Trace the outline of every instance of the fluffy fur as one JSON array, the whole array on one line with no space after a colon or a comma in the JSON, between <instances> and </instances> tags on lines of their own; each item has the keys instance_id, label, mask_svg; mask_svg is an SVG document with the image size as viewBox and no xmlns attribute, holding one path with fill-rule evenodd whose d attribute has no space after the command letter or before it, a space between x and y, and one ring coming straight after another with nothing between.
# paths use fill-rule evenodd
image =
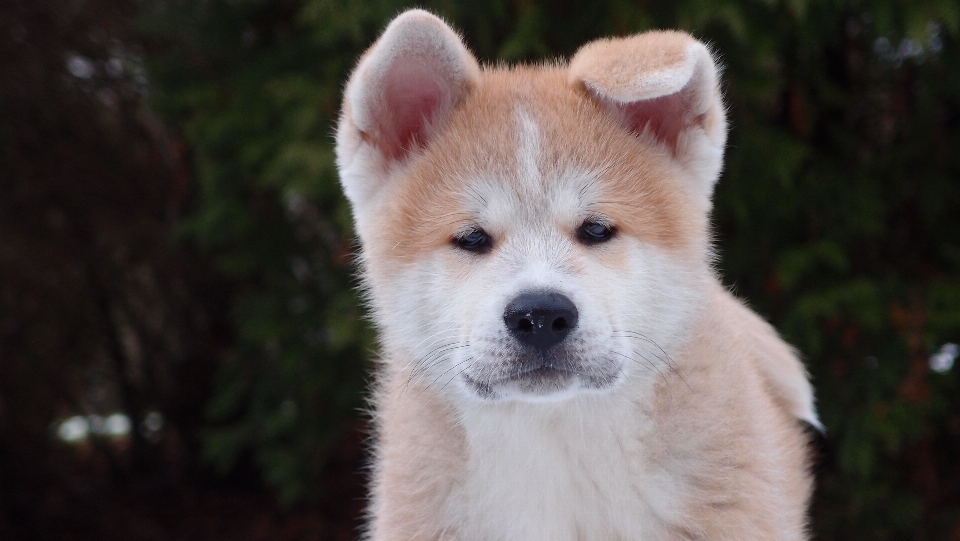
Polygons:
<instances>
[{"instance_id":1,"label":"fluffy fur","mask_svg":"<svg viewBox=\"0 0 960 541\"><path fill-rule=\"evenodd\" d=\"M376 435L368 540L551 541L725 539L806 539L805 517L811 486L803 421L818 426L811 389L801 362L775 331L722 287L711 268L708 215L713 187L721 171L726 124L715 63L704 45L680 32L655 32L586 44L568 64L481 69L455 32L431 14L414 9L397 17L360 61L347 86L337 134L337 161L361 242L365 285L383 347L374 399ZM505 325L505 308L521 294L545 291L564 295L580 315L566 337L540 358L544 366L528 371L533 355ZM586 224L601 224L614 234L604 242L585 242L580 232ZM457 240L481 231L490 240L486 250L467 250Z\"/></svg>"}]
</instances>

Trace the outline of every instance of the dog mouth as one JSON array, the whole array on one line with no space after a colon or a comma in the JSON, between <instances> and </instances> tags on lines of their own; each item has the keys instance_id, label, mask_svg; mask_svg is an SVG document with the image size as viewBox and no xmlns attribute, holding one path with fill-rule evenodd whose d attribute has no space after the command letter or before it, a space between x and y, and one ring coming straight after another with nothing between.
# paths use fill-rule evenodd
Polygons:
<instances>
[{"instance_id":1,"label":"dog mouth","mask_svg":"<svg viewBox=\"0 0 960 541\"><path fill-rule=\"evenodd\" d=\"M496 377L475 378L465 373L461 375L465 381L481 398L494 399L502 397L505 391L512 389L524 395L543 396L562 391L570 387L574 379L578 377L579 372L548 366L523 369Z\"/></svg>"},{"instance_id":2,"label":"dog mouth","mask_svg":"<svg viewBox=\"0 0 960 541\"><path fill-rule=\"evenodd\" d=\"M601 374L582 368L583 363L567 359L539 356L534 359L525 359L521 362L511 363L515 365L513 369L503 368L489 373L471 374L465 372L460 375L466 383L479 397L486 399L497 399L512 395L531 397L545 397L578 388L589 389L599 389L613 385L617 375Z\"/></svg>"}]
</instances>

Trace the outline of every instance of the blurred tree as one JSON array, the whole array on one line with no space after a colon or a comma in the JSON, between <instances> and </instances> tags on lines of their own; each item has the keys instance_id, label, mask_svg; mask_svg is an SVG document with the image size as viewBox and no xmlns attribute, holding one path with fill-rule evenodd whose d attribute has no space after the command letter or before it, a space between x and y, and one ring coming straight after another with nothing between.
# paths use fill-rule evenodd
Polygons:
<instances>
[{"instance_id":1,"label":"blurred tree","mask_svg":"<svg viewBox=\"0 0 960 541\"><path fill-rule=\"evenodd\" d=\"M219 369L215 391L208 405L204 455L225 473L250 457L284 502L314 496L329 443L346 430L360 408L369 339L350 279L349 215L341 200L332 161L331 120L336 116L340 76L354 59L338 50L350 41L345 29L324 28L330 35L318 36L300 21L301 6L294 2L156 2L145 17L147 26L160 38L164 53L153 58L153 105L180 128L191 145L198 188L197 210L181 224L181 232L215 257L219 270L238 286L230 309L237 338L228 361Z\"/></svg>"},{"instance_id":2,"label":"blurred tree","mask_svg":"<svg viewBox=\"0 0 960 541\"><path fill-rule=\"evenodd\" d=\"M199 412L206 402L217 358L230 333L221 307L228 293L193 250L173 242L170 232L187 200L187 179L177 146L160 121L140 105L147 86L135 24L136 6L124 0L104 0L82 4L31 0L0 3L0 539L113 539L99 524L106 502L101 487L137 481L160 489L176 483L197 461ZM114 413L125 415L133 424L123 437L97 436L72 449L55 439L57 422L70 415L95 415L95 421ZM147 431L142 423L150 413L164 424Z\"/></svg>"}]
</instances>

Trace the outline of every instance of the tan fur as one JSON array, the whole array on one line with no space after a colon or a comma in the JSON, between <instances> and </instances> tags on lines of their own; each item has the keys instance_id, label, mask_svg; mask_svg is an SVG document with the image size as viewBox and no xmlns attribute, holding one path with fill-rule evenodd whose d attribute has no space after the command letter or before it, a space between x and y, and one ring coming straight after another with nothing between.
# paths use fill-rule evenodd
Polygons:
<instances>
[{"instance_id":1,"label":"tan fur","mask_svg":"<svg viewBox=\"0 0 960 541\"><path fill-rule=\"evenodd\" d=\"M492 174L517 183L516 135L505 128L511 127L515 106L521 102L537 119L545 141L556 145L544 150L548 157L543 163L545 179L573 164L587 168L604 169L611 180L609 195L596 209L614 217L623 231L668 250L691 249L699 256L703 248L697 232L704 227L703 216L694 209L684 209L683 183L667 186L662 185L680 173L663 152L643 144L617 126L591 99L565 84L566 70L546 67L485 71L481 86L464 98L438 135L435 143L424 150L422 156L405 171L404 178L394 185L381 214L386 232L372 240L369 249L405 259L417 259L425 252L449 243L448 231L436 217L436 209L459 211L465 180L480 174ZM452 211L445 221L456 224L458 215ZM459 171L459 177L448 176L445 171Z\"/></svg>"},{"instance_id":2,"label":"tan fur","mask_svg":"<svg viewBox=\"0 0 960 541\"><path fill-rule=\"evenodd\" d=\"M604 39L589 43L580 49L571 61L569 72L569 84L583 86L601 98L600 102L615 110L619 104L643 100L655 103L658 108L670 109L672 115L678 117L683 128L699 127L712 144L712 148L721 148L726 139L726 122L713 62L706 47L685 33L672 31L656 31L620 39ZM713 161L711 156L704 156L694 148L689 148L690 138L683 139L680 132L672 131L667 137L681 161L687 164ZM721 163L717 160L715 166L699 170L701 189L709 199Z\"/></svg>"},{"instance_id":3,"label":"tan fur","mask_svg":"<svg viewBox=\"0 0 960 541\"><path fill-rule=\"evenodd\" d=\"M430 14L415 9L398 17L360 62L348 85L337 135L338 163L363 246L364 278L384 346L373 402L376 438L368 538L377 541L494 541L547 538L546 529L556 527L554 541L807 539L806 510L812 488L806 439L800 419L819 427L804 367L771 327L732 296L713 275L708 222L710 198L721 167L726 124L714 63L706 47L682 32L659 32L587 44L568 65L479 69L454 32ZM478 400L458 377L462 364L497 360L452 357L495 334L472 334L475 325L497 328L503 308L483 313L486 302L511 285L515 275L528 276L518 287L564 287L582 297L597 293L596 275L608 278L610 290L582 305L581 319L631 321L659 339L640 343L619 384L557 400ZM609 242L593 245L578 241L578 227L596 215L612 222L617 234ZM487 256L456 248L454 238L479 224L494 241ZM614 342L617 334L590 320L577 328L585 344ZM618 278L635 275L638 267L656 275L639 287ZM645 300L628 305L635 313L616 314L618 296ZM505 342L491 358L513 346Z\"/></svg>"}]
</instances>

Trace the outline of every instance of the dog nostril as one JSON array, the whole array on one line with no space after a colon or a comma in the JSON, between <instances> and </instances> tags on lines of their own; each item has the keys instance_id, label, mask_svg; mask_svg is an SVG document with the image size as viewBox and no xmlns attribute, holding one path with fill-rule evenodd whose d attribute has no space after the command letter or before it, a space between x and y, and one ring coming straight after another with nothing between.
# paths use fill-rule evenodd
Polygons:
<instances>
[{"instance_id":1,"label":"dog nostril","mask_svg":"<svg viewBox=\"0 0 960 541\"><path fill-rule=\"evenodd\" d=\"M518 323L517 330L523 332L529 332L533 330L533 322L529 319L521 319Z\"/></svg>"},{"instance_id":2,"label":"dog nostril","mask_svg":"<svg viewBox=\"0 0 960 541\"><path fill-rule=\"evenodd\" d=\"M561 317L554 320L551 327L554 332L559 332L564 330L568 327L565 319Z\"/></svg>"}]
</instances>

